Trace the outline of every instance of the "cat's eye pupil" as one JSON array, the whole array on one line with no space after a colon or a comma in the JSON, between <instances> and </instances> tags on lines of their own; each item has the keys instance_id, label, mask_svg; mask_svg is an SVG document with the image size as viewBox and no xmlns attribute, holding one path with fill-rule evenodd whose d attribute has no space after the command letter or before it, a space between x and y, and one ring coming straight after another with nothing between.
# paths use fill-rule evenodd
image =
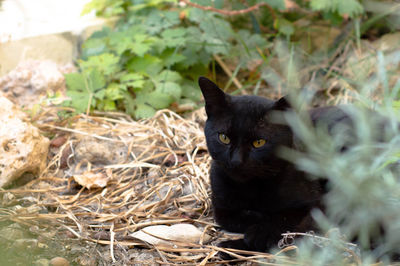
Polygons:
<instances>
[{"instance_id":1,"label":"cat's eye pupil","mask_svg":"<svg viewBox=\"0 0 400 266\"><path fill-rule=\"evenodd\" d=\"M220 133L219 136L219 140L224 144L228 144L230 143L230 139L224 134Z\"/></svg>"}]
</instances>

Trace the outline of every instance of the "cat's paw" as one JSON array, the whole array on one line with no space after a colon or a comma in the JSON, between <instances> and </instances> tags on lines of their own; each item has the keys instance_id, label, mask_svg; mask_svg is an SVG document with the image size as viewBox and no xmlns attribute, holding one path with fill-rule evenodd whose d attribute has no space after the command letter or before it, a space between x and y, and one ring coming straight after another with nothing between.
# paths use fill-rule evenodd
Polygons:
<instances>
[{"instance_id":1,"label":"cat's paw","mask_svg":"<svg viewBox=\"0 0 400 266\"><path fill-rule=\"evenodd\" d=\"M248 248L245 243L244 240L245 239L238 239L236 240L229 240L218 243L218 247L229 248L241 250L248 250ZM220 251L218 254L219 257L224 260L231 260L236 258L234 257L229 254L225 252Z\"/></svg>"},{"instance_id":2,"label":"cat's paw","mask_svg":"<svg viewBox=\"0 0 400 266\"><path fill-rule=\"evenodd\" d=\"M247 227L244 237L244 244L250 248L250 250L265 252L272 248L272 247L276 246L280 238L280 234L277 234L278 230L275 232L270 231L270 225L261 224L251 225L248 229Z\"/></svg>"}]
</instances>

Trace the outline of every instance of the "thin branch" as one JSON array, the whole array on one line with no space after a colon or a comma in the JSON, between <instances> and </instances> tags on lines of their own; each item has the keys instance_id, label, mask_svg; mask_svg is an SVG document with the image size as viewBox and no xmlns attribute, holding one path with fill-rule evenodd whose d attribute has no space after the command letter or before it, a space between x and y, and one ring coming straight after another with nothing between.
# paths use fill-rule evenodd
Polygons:
<instances>
[{"instance_id":1,"label":"thin branch","mask_svg":"<svg viewBox=\"0 0 400 266\"><path fill-rule=\"evenodd\" d=\"M213 55L214 58L218 63L226 74L230 77L237 88L240 89L242 88L242 84L238 81L236 77L234 77L232 72L231 72L229 68L222 60L218 55Z\"/></svg>"},{"instance_id":2,"label":"thin branch","mask_svg":"<svg viewBox=\"0 0 400 266\"><path fill-rule=\"evenodd\" d=\"M203 10L216 12L220 14L229 16L240 15L248 13L258 9L263 6L267 7L270 11L273 17L275 17L275 13L272 7L266 3L259 3L255 5L245 9L237 10L227 10L219 9L209 6L204 6L194 3L189 0L181 0L181 2L193 7L198 8Z\"/></svg>"}]
</instances>

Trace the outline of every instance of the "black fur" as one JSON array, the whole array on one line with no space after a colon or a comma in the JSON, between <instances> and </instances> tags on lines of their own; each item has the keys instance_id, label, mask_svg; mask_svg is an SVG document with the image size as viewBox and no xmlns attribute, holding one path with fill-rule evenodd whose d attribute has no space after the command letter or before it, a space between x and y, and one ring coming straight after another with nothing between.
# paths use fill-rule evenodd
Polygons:
<instances>
[{"instance_id":1,"label":"black fur","mask_svg":"<svg viewBox=\"0 0 400 266\"><path fill-rule=\"evenodd\" d=\"M284 98L274 101L256 96L233 96L226 94L208 79L200 77L199 84L205 99L208 118L205 127L205 132L208 149L213 160L210 173L212 193L212 201L215 221L224 229L234 232L244 233L244 239L222 242L221 246L248 250L265 251L277 245L282 233L289 231L303 232L316 229L309 212L314 208L322 208L322 197L325 192L325 181L307 179L305 174L297 169L290 163L277 156L276 152L279 147L284 146L294 148L294 135L289 127L282 124L273 124L270 119L273 112L285 110L290 107ZM344 121L349 120L343 111L335 107L315 109L311 114L314 123L324 122L329 127L332 122L340 120ZM252 147L252 142L259 139L267 140L265 145L259 148ZM231 143L227 144L222 143L217 136L222 133L229 137Z\"/></svg>"}]
</instances>

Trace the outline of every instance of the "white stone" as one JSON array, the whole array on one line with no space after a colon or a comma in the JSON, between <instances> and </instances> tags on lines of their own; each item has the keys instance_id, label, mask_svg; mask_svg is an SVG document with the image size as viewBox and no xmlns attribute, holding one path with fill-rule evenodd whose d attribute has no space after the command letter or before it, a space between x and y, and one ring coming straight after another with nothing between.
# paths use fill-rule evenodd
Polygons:
<instances>
[{"instance_id":1,"label":"white stone","mask_svg":"<svg viewBox=\"0 0 400 266\"><path fill-rule=\"evenodd\" d=\"M10 101L7 98L0 96L0 187L6 186L26 172L38 174L45 168L49 144L49 140L41 135L38 129L28 122L25 114L21 111Z\"/></svg>"}]
</instances>

